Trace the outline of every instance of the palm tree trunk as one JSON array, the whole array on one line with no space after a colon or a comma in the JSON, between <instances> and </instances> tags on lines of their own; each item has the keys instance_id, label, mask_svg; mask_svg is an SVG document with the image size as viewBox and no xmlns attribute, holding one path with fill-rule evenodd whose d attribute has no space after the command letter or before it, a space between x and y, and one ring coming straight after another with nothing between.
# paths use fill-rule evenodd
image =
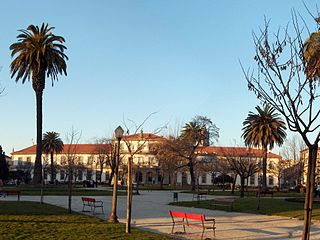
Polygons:
<instances>
[{"instance_id":1,"label":"palm tree trunk","mask_svg":"<svg viewBox=\"0 0 320 240\"><path fill-rule=\"evenodd\" d=\"M309 147L308 165L306 193L305 199L304 212L304 225L302 237L303 240L309 240L310 238L310 234L311 218L312 214L313 196L313 190L315 183L315 168L316 164L317 156L318 145L316 144L314 145Z\"/></svg>"},{"instance_id":2,"label":"palm tree trunk","mask_svg":"<svg viewBox=\"0 0 320 240\"><path fill-rule=\"evenodd\" d=\"M36 156L34 168L34 173L33 182L36 184L41 183L42 176L41 171L42 173L42 165L41 161L42 151L42 100L43 90L38 90L40 91L36 91L36 108L37 116L36 114L37 130L37 136L36 143L37 141L36 150Z\"/></svg>"},{"instance_id":3,"label":"palm tree trunk","mask_svg":"<svg viewBox=\"0 0 320 240\"><path fill-rule=\"evenodd\" d=\"M262 185L262 191L266 191L267 189L267 155L268 151L267 146L263 146L263 168Z\"/></svg>"},{"instance_id":4,"label":"palm tree trunk","mask_svg":"<svg viewBox=\"0 0 320 240\"><path fill-rule=\"evenodd\" d=\"M196 184L194 171L192 159L189 159L189 163L188 166L189 164L189 169L191 180L191 184L192 190L191 188L192 192L194 192L196 188Z\"/></svg>"},{"instance_id":5,"label":"palm tree trunk","mask_svg":"<svg viewBox=\"0 0 320 240\"><path fill-rule=\"evenodd\" d=\"M51 179L50 180L51 184L53 184L55 179L54 178L54 169L53 154L55 153L51 152L50 154L51 162Z\"/></svg>"}]
</instances>

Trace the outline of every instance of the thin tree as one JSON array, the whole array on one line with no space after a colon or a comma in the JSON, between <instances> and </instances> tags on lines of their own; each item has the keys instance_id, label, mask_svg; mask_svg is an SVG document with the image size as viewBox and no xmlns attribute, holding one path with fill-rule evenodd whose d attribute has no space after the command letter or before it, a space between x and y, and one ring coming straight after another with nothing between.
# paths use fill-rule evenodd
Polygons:
<instances>
[{"instance_id":1,"label":"thin tree","mask_svg":"<svg viewBox=\"0 0 320 240\"><path fill-rule=\"evenodd\" d=\"M74 171L76 170L77 162L76 163L78 151L78 144L80 140L81 136L81 133L76 131L72 128L71 132L67 134L66 139L68 146L65 150L66 154L65 156L66 158L67 169L68 179L68 213L71 214L72 212L71 206L72 204L72 193L73 185L72 187L73 181Z\"/></svg>"},{"instance_id":2,"label":"thin tree","mask_svg":"<svg viewBox=\"0 0 320 240\"><path fill-rule=\"evenodd\" d=\"M267 105L265 105L263 109L258 106L256 107L257 113L249 112L247 117L243 123L243 132L242 136L247 146L262 147L263 153L264 154L262 164L263 175L262 180L262 190L265 191L267 190L267 159L268 147L271 151L275 144L281 146L286 138L286 132L285 134L286 127L283 121L275 111L275 109Z\"/></svg>"},{"instance_id":3,"label":"thin tree","mask_svg":"<svg viewBox=\"0 0 320 240\"><path fill-rule=\"evenodd\" d=\"M320 47L319 38L319 18L314 17L317 31L313 35L308 29L303 18L299 22L296 12L292 10L292 24L288 24L286 28L282 29L278 29L275 33L269 31L269 21L265 21L265 26L261 28L259 34L254 34L254 44L256 51L254 58L257 64L257 70L255 73L249 70L244 72L248 85L249 90L255 93L258 99L276 109L285 119L288 127L291 131L299 133L308 148L308 165L306 193L304 211L304 227L302 237L303 240L310 239L310 231L313 200L313 189L315 181L315 174L318 145L320 138L320 134L319 130L320 126L319 119L320 111L319 106L319 73L320 75L319 56ZM306 25L302 29L301 25Z\"/></svg>"},{"instance_id":4,"label":"thin tree","mask_svg":"<svg viewBox=\"0 0 320 240\"><path fill-rule=\"evenodd\" d=\"M19 30L20 34L17 36L18 42L14 43L9 47L12 52L10 56L15 57L10 66L11 74L11 78L15 77L17 83L20 79L24 85L26 80L32 78L32 86L35 92L36 98L37 145L36 150L36 158L34 168L34 183L41 183L41 174L42 168L41 164L42 144L42 100L46 77L51 77L52 86L54 81L58 79L58 75L63 74L67 75L66 71L67 67L65 60L69 59L64 52L66 48L63 44L65 41L63 37L55 35L51 32L54 28L43 23L40 27L31 25L25 30Z\"/></svg>"},{"instance_id":5,"label":"thin tree","mask_svg":"<svg viewBox=\"0 0 320 240\"><path fill-rule=\"evenodd\" d=\"M59 136L59 133L55 132L51 131L53 132L47 132L44 134L43 135L43 153L48 154L50 154L51 173L51 177L50 182L53 183L55 179L54 178L54 170L55 172L54 165L54 154L61 153L63 150L63 146L64 148L63 142Z\"/></svg>"},{"instance_id":6,"label":"thin tree","mask_svg":"<svg viewBox=\"0 0 320 240\"><path fill-rule=\"evenodd\" d=\"M260 156L250 148L234 148L229 152L224 153L223 158L228 162L230 170L235 172L240 178L240 197L243 198L244 196L245 180L252 176L260 170L259 163Z\"/></svg>"}]
</instances>

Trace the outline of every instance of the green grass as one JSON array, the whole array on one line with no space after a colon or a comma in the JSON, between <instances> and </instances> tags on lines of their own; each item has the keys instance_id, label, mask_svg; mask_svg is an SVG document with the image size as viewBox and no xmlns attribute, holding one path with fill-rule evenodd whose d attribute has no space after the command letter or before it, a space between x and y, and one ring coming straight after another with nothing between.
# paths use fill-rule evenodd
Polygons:
<instances>
[{"instance_id":1,"label":"green grass","mask_svg":"<svg viewBox=\"0 0 320 240\"><path fill-rule=\"evenodd\" d=\"M112 195L112 191L107 190L87 189L83 188L79 186L74 186L73 188L72 195L75 196L110 196ZM68 195L67 185L46 185L44 189L44 195L47 195L64 196ZM36 195L40 195L40 193L41 189L39 185L21 185L18 187L4 187L7 189L13 188L16 189L20 189L21 191L21 195L30 195L34 196ZM119 190L118 195L123 195L127 194L124 192L120 192Z\"/></svg>"},{"instance_id":2,"label":"green grass","mask_svg":"<svg viewBox=\"0 0 320 240\"><path fill-rule=\"evenodd\" d=\"M164 239L171 239L171 238L139 230L140 229L132 228L132 234L125 234L125 226L122 224L110 224L103 220L85 215L76 213L71 214L67 214L66 209L46 204L41 204L33 202L12 202L0 201L0 239L99 239L153 239L157 240Z\"/></svg>"},{"instance_id":3,"label":"green grass","mask_svg":"<svg viewBox=\"0 0 320 240\"><path fill-rule=\"evenodd\" d=\"M260 207L257 211L258 202L258 198L244 198L242 199L236 199L233 205L233 211L238 212L252 213L256 214L275 215L281 216L292 217L300 219L303 219L303 212L304 204L297 202L290 202L280 198L261 198ZM196 201L180 202L170 203L170 205L176 205L180 206L200 208L211 209L215 209L214 205L212 204L212 200L203 200L198 202ZM314 220L320 220L320 204L316 202L313 206L313 211L312 216ZM216 209L220 210L231 211L230 207L226 206L217 206Z\"/></svg>"},{"instance_id":4,"label":"green grass","mask_svg":"<svg viewBox=\"0 0 320 240\"><path fill-rule=\"evenodd\" d=\"M278 191L280 192L274 192L274 197L304 197L305 195L304 193L292 192L284 192ZM216 191L210 191L209 195L220 196L240 196L240 191L235 191L233 195L231 191L214 190ZM245 197L254 197L256 196L256 192L250 191L244 193ZM192 193L192 191L183 191L183 193ZM205 190L199 190L202 191L207 191Z\"/></svg>"}]
</instances>

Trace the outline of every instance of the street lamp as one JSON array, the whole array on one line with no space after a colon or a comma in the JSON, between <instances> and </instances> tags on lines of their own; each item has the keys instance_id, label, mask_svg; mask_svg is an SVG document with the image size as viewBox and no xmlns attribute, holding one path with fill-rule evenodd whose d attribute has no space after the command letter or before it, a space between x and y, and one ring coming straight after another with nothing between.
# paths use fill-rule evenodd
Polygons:
<instances>
[{"instance_id":1,"label":"street lamp","mask_svg":"<svg viewBox=\"0 0 320 240\"><path fill-rule=\"evenodd\" d=\"M111 214L109 218L109 222L114 223L118 223L117 210L117 198L118 180L118 170L120 158L120 142L123 137L124 131L121 127L122 126L118 126L115 130L115 137L117 140L117 154L115 168L114 176L113 181L113 190L112 205L112 209Z\"/></svg>"}]
</instances>

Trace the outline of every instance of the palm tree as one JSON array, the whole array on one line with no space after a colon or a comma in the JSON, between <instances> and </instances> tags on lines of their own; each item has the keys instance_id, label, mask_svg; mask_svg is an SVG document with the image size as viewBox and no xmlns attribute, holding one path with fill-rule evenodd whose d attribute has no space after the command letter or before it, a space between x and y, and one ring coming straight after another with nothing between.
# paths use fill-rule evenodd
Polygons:
<instances>
[{"instance_id":1,"label":"palm tree","mask_svg":"<svg viewBox=\"0 0 320 240\"><path fill-rule=\"evenodd\" d=\"M34 167L34 183L40 183L42 177L41 173L42 169L41 159L42 149L42 101L43 91L45 87L45 81L46 77L51 77L51 82L53 86L54 80L58 80L58 75L67 75L66 69L67 69L66 61L68 58L63 52L67 49L63 44L65 41L63 37L55 35L51 32L54 28L43 23L41 27L31 25L25 30L19 30L20 34L17 36L18 41L10 46L10 50L12 51L11 56L15 57L10 66L11 78L15 77L17 83L20 79L24 85L26 80L32 78L32 86L35 92L36 97L37 141L35 166Z\"/></svg>"},{"instance_id":2,"label":"palm tree","mask_svg":"<svg viewBox=\"0 0 320 240\"><path fill-rule=\"evenodd\" d=\"M310 86L312 86L311 84L315 84L315 82L320 80L320 17L314 19L316 22L318 28L316 32L311 33L308 39L304 43L302 48L304 69L305 74L308 80L310 81ZM310 239L310 230L312 214L313 198L313 190L315 183L315 179L314 175L316 170L316 166L318 146L318 140L313 144L308 144L309 153L308 168L307 166L306 192L304 209L304 225L303 230L302 239ZM315 99L315 96L310 95L310 99ZM306 133L303 134L306 136Z\"/></svg>"},{"instance_id":3,"label":"palm tree","mask_svg":"<svg viewBox=\"0 0 320 240\"><path fill-rule=\"evenodd\" d=\"M282 145L286 137L286 133L285 132L286 128L285 124L281 118L280 118L278 113L275 113L275 109L272 108L267 105L266 104L262 110L259 106L256 107L257 113L249 112L247 117L243 123L243 132L242 136L244 139L246 145L251 146L258 147L262 147L263 153L263 170L262 187L264 191L267 189L267 182L266 178L267 166L267 161L268 145L270 150L273 149L274 145L276 144L280 146Z\"/></svg>"},{"instance_id":4,"label":"palm tree","mask_svg":"<svg viewBox=\"0 0 320 240\"><path fill-rule=\"evenodd\" d=\"M201 142L202 138L201 129L195 120L191 122L187 123L186 124L182 130L180 138L182 144L182 148L184 153L183 155L187 160L188 161L187 165L189 169L191 179L191 183L192 191L195 191L196 187L196 179L194 171L194 165L195 151Z\"/></svg>"},{"instance_id":5,"label":"palm tree","mask_svg":"<svg viewBox=\"0 0 320 240\"><path fill-rule=\"evenodd\" d=\"M305 65L305 73L308 79L311 80L319 80L320 76L320 27L317 32L315 32L311 33L310 37L304 42L303 47L303 57ZM320 17L318 18L314 18L317 23L317 24L319 28L320 22Z\"/></svg>"},{"instance_id":6,"label":"palm tree","mask_svg":"<svg viewBox=\"0 0 320 240\"><path fill-rule=\"evenodd\" d=\"M54 181L54 168L53 157L54 153L61 153L63 150L64 145L63 142L59 136L59 134L55 132L46 132L43 136L42 145L43 143L43 153L48 154L50 154L51 166L51 183L55 182Z\"/></svg>"}]
</instances>

